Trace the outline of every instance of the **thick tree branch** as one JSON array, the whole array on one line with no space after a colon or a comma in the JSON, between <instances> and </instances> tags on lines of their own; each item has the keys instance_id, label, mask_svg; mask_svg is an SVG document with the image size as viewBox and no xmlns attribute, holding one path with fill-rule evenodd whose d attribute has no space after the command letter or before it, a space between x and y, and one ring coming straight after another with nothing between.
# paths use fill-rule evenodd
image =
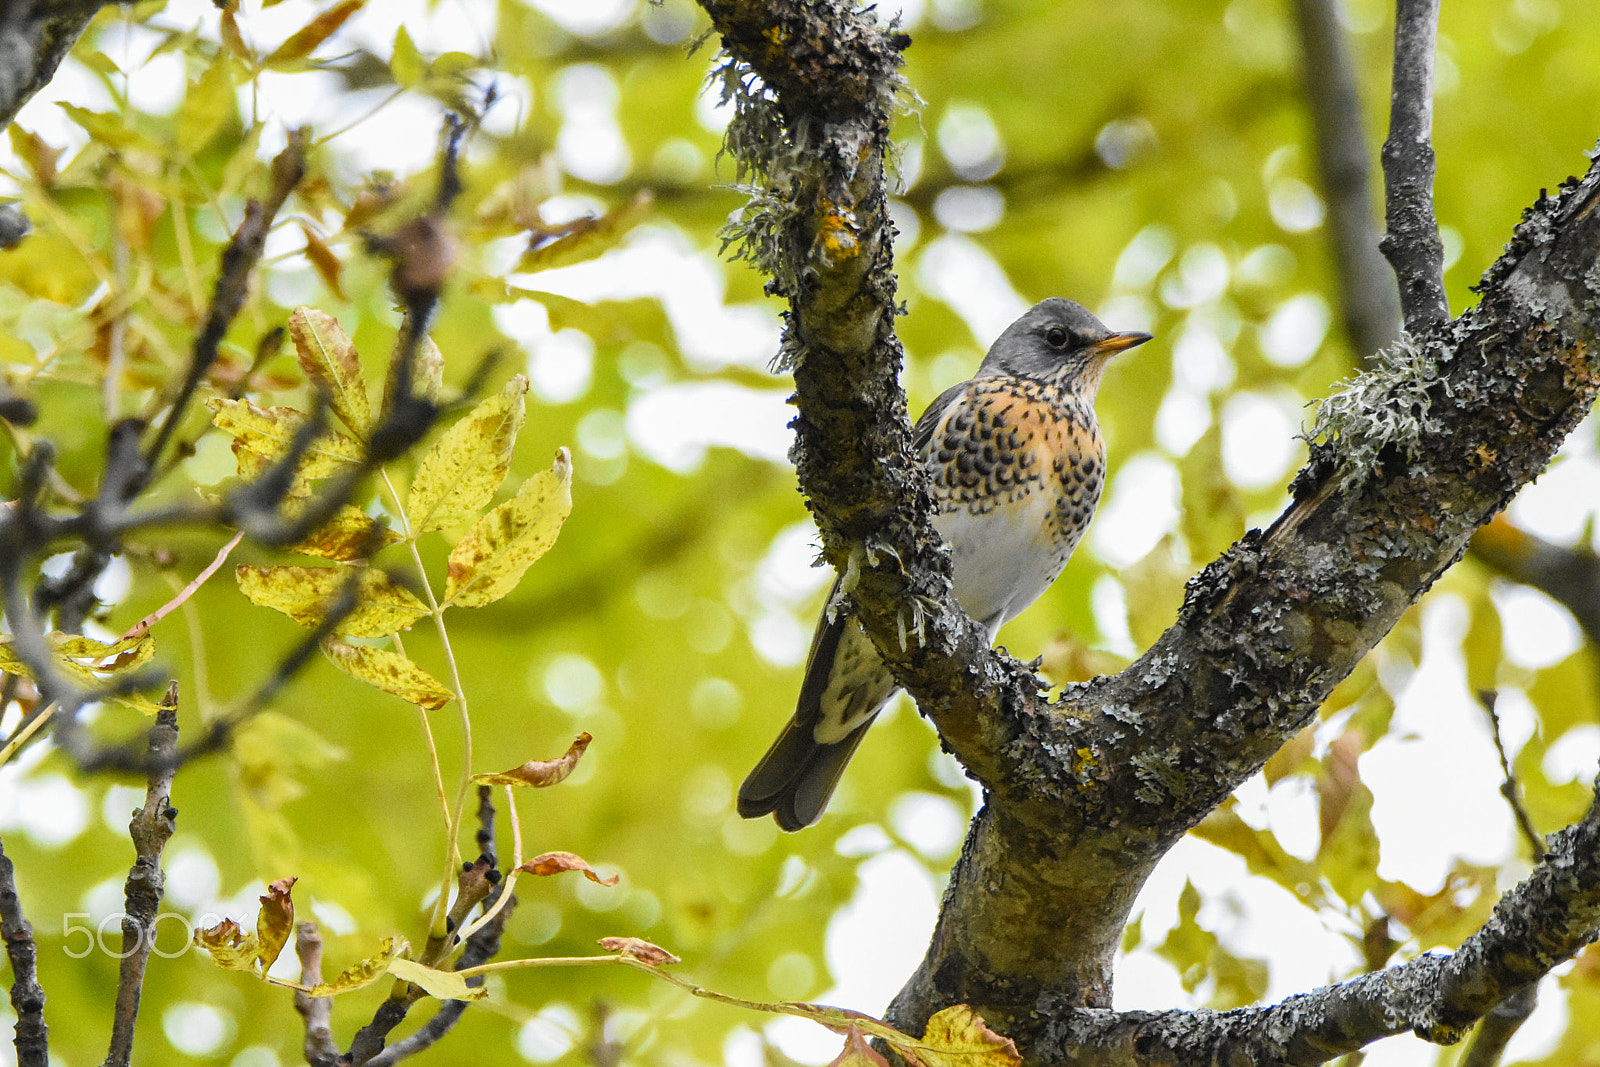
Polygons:
<instances>
[{"instance_id":1,"label":"thick tree branch","mask_svg":"<svg viewBox=\"0 0 1600 1067\"><path fill-rule=\"evenodd\" d=\"M760 219L744 228L753 255L792 304L783 360L796 369L796 464L831 559L844 568L861 623L948 746L991 792L954 871L928 957L889 1010L891 1023L913 1033L939 1008L966 1001L1029 1053L1055 1008L1108 1006L1111 958L1135 893L1164 851L1312 718L1319 703L1463 550L1470 535L1540 470L1589 407L1596 389L1600 171L1534 206L1502 260L1485 277L1483 302L1459 320L1427 331L1326 405L1311 463L1294 482L1295 505L1266 532L1253 531L1193 580L1177 624L1123 674L1071 689L1057 708L1042 702L1037 681L1017 662L993 653L948 597L946 557L935 549L920 472L907 454L904 402L894 377L900 353L888 329L893 286L881 216L882 139L895 49L856 14L833 2L708 5L727 49L761 79L742 102L749 122L730 131L730 147L765 180ZM877 96L859 89L877 71Z\"/></svg>"},{"instance_id":2,"label":"thick tree branch","mask_svg":"<svg viewBox=\"0 0 1600 1067\"><path fill-rule=\"evenodd\" d=\"M1552 543L1517 528L1502 516L1481 529L1474 535L1471 545L1475 558L1509 579L1538 589L1567 608L1591 643L1600 650L1600 558L1584 545L1570 548Z\"/></svg>"},{"instance_id":3,"label":"thick tree branch","mask_svg":"<svg viewBox=\"0 0 1600 1067\"><path fill-rule=\"evenodd\" d=\"M1371 154L1368 148L1354 73L1333 0L1295 0L1294 8L1302 58L1302 79L1311 113L1320 185L1328 206L1328 233L1338 279L1338 291L1346 333L1360 358L1366 359L1397 337L1400 317L1397 287L1379 252L1379 235L1371 200Z\"/></svg>"},{"instance_id":4,"label":"thick tree branch","mask_svg":"<svg viewBox=\"0 0 1600 1067\"><path fill-rule=\"evenodd\" d=\"M1388 232L1379 246L1392 265L1399 284L1405 329L1417 335L1450 319L1443 283L1443 252L1433 205L1435 157L1431 144L1433 75L1439 0L1397 0L1390 132L1383 148Z\"/></svg>"},{"instance_id":5,"label":"thick tree branch","mask_svg":"<svg viewBox=\"0 0 1600 1067\"><path fill-rule=\"evenodd\" d=\"M1596 802L1582 821L1551 837L1549 852L1525 881L1501 898L1488 922L1452 955L1431 954L1266 1007L1225 1012L1111 1012L1045 1007L1041 1014L1056 1019L1043 1027L1030 1055L1039 1060L1069 1064L1165 1065L1179 1063L1311 1067L1383 1037L1411 1030L1431 1041L1449 1043L1459 1040L1474 1022L1591 943L1600 929L1600 804Z\"/></svg>"}]
</instances>

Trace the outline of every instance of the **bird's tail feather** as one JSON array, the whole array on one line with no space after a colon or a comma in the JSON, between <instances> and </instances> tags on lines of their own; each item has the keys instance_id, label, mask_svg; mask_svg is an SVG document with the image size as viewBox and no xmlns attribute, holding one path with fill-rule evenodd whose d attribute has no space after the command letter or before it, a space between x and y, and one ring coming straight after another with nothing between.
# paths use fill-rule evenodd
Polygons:
<instances>
[{"instance_id":1,"label":"bird's tail feather","mask_svg":"<svg viewBox=\"0 0 1600 1067\"><path fill-rule=\"evenodd\" d=\"M795 832L815 823L821 816L849 761L871 723L870 718L837 742L822 744L815 740L810 725L800 723L798 714L785 728L743 783L738 793L738 813L745 818L755 818L771 813L782 830Z\"/></svg>"}]
</instances>

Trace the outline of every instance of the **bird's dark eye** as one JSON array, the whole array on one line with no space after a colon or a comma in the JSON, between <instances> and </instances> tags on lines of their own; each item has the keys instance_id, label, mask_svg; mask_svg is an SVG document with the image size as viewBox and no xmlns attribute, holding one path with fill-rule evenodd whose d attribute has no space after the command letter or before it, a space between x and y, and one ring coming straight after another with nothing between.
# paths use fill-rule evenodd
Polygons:
<instances>
[{"instance_id":1,"label":"bird's dark eye","mask_svg":"<svg viewBox=\"0 0 1600 1067\"><path fill-rule=\"evenodd\" d=\"M1048 330L1045 336L1048 343L1053 346L1058 348L1063 347L1067 344L1068 338L1068 333L1062 326L1052 326Z\"/></svg>"}]
</instances>

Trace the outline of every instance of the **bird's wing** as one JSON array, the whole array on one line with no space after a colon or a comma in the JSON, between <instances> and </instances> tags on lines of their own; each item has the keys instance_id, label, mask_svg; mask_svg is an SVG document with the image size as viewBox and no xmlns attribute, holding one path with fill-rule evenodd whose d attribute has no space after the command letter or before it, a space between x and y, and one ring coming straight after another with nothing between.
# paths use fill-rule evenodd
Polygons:
<instances>
[{"instance_id":1,"label":"bird's wing","mask_svg":"<svg viewBox=\"0 0 1600 1067\"><path fill-rule=\"evenodd\" d=\"M913 446L919 456L926 458L930 450L936 432L952 408L961 402L971 389L972 381L968 380L952 386L941 393L925 410L913 429Z\"/></svg>"}]
</instances>

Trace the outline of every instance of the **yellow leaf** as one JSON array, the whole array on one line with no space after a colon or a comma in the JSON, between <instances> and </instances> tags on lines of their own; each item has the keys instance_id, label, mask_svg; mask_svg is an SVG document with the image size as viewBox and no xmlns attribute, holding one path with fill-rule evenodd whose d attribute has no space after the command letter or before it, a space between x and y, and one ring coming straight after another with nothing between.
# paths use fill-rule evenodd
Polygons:
<instances>
[{"instance_id":1,"label":"yellow leaf","mask_svg":"<svg viewBox=\"0 0 1600 1067\"><path fill-rule=\"evenodd\" d=\"M513 498L488 513L456 544L449 556L445 603L468 607L481 606L500 599L513 590L527 568L551 547L571 509L571 458L566 448L559 449L552 467L526 480Z\"/></svg>"},{"instance_id":2,"label":"yellow leaf","mask_svg":"<svg viewBox=\"0 0 1600 1067\"><path fill-rule=\"evenodd\" d=\"M290 551L343 562L352 562L364 558L377 549L400 540L399 535L356 507L345 505L338 510L330 520L301 541L286 547ZM286 509L292 517L296 510L291 507Z\"/></svg>"},{"instance_id":3,"label":"yellow leaf","mask_svg":"<svg viewBox=\"0 0 1600 1067\"><path fill-rule=\"evenodd\" d=\"M328 604L342 592L351 574L347 568L287 566L262 567L243 565L236 568L236 579L242 592L253 603L280 611L308 628L318 625L326 614ZM367 569L360 574L357 592L357 606L335 629L336 633L349 636L378 637L396 633L429 612L426 606L405 588L394 583L382 571Z\"/></svg>"},{"instance_id":4,"label":"yellow leaf","mask_svg":"<svg viewBox=\"0 0 1600 1067\"><path fill-rule=\"evenodd\" d=\"M402 24L397 30L393 44L389 69L397 84L406 88L412 88L419 84L427 72L427 65L405 28Z\"/></svg>"},{"instance_id":5,"label":"yellow leaf","mask_svg":"<svg viewBox=\"0 0 1600 1067\"><path fill-rule=\"evenodd\" d=\"M417 985L430 995L438 999L477 1000L487 996L487 989L481 985L469 986L466 979L457 973L437 970L410 960L396 958L390 962L389 971L394 977Z\"/></svg>"},{"instance_id":6,"label":"yellow leaf","mask_svg":"<svg viewBox=\"0 0 1600 1067\"><path fill-rule=\"evenodd\" d=\"M582 732L575 740L563 756L552 760L530 760L515 768L502 772L474 775L471 780L476 784L545 787L557 784L569 775L592 740L590 733Z\"/></svg>"},{"instance_id":7,"label":"yellow leaf","mask_svg":"<svg viewBox=\"0 0 1600 1067\"><path fill-rule=\"evenodd\" d=\"M351 644L331 638L322 643L324 654L339 669L409 703L431 710L441 707L453 697L452 692L406 657L386 649Z\"/></svg>"},{"instance_id":8,"label":"yellow leaf","mask_svg":"<svg viewBox=\"0 0 1600 1067\"><path fill-rule=\"evenodd\" d=\"M913 1047L895 1047L910 1062L920 1063L924 1067L1013 1067L1021 1063L1021 1057L1012 1041L993 1032L971 1008L964 1004L958 1004L938 1012L929 1020L922 1040Z\"/></svg>"},{"instance_id":9,"label":"yellow leaf","mask_svg":"<svg viewBox=\"0 0 1600 1067\"><path fill-rule=\"evenodd\" d=\"M208 952L219 966L228 970L245 970L252 969L258 957L258 942L255 934L245 933L233 919L225 919L212 927L196 928L193 937L194 943Z\"/></svg>"},{"instance_id":10,"label":"yellow leaf","mask_svg":"<svg viewBox=\"0 0 1600 1067\"><path fill-rule=\"evenodd\" d=\"M523 422L528 382L518 374L497 394L487 398L447 430L423 458L407 498L406 511L413 534L460 524L470 519L491 500L508 472L515 440Z\"/></svg>"},{"instance_id":11,"label":"yellow leaf","mask_svg":"<svg viewBox=\"0 0 1600 1067\"><path fill-rule=\"evenodd\" d=\"M328 393L333 411L358 437L364 439L370 431L372 420L369 400L358 353L352 341L334 317L317 309L303 306L292 311L289 320L289 332L296 349L298 362L308 379Z\"/></svg>"},{"instance_id":12,"label":"yellow leaf","mask_svg":"<svg viewBox=\"0 0 1600 1067\"><path fill-rule=\"evenodd\" d=\"M307 417L288 407L259 408L247 401L213 398L207 402L213 411L213 423L235 438L240 447L257 455L274 461L287 453L297 431ZM314 479L341 473L362 462L364 453L358 443L343 435L330 431L317 438L305 452L297 472L299 476Z\"/></svg>"},{"instance_id":13,"label":"yellow leaf","mask_svg":"<svg viewBox=\"0 0 1600 1067\"><path fill-rule=\"evenodd\" d=\"M365 987L384 977L395 959L409 949L409 944L402 939L391 937L385 939L378 955L357 962L343 971L331 981L314 986L307 995L314 997L326 997L341 994Z\"/></svg>"},{"instance_id":14,"label":"yellow leaf","mask_svg":"<svg viewBox=\"0 0 1600 1067\"><path fill-rule=\"evenodd\" d=\"M154 653L154 639L148 635L106 644L82 636L51 633L45 637L53 653L53 668L79 685L91 689L99 688L103 681L100 675L137 668L150 660ZM0 638L0 672L34 678L34 671L16 655L10 637Z\"/></svg>"},{"instance_id":15,"label":"yellow leaf","mask_svg":"<svg viewBox=\"0 0 1600 1067\"><path fill-rule=\"evenodd\" d=\"M212 62L196 81L188 86L175 122L177 146L184 155L191 156L203 149L236 113L237 103L232 70L233 61L227 51L219 51Z\"/></svg>"},{"instance_id":16,"label":"yellow leaf","mask_svg":"<svg viewBox=\"0 0 1600 1067\"><path fill-rule=\"evenodd\" d=\"M274 881L268 887L268 892L259 898L261 905L257 920L258 956L263 974L269 969L277 959L294 928L294 908L290 892L297 879L292 876Z\"/></svg>"},{"instance_id":17,"label":"yellow leaf","mask_svg":"<svg viewBox=\"0 0 1600 1067\"><path fill-rule=\"evenodd\" d=\"M350 17L364 6L366 0L346 0L314 18L286 40L263 61L266 66L292 65L297 61L305 58Z\"/></svg>"}]
</instances>

